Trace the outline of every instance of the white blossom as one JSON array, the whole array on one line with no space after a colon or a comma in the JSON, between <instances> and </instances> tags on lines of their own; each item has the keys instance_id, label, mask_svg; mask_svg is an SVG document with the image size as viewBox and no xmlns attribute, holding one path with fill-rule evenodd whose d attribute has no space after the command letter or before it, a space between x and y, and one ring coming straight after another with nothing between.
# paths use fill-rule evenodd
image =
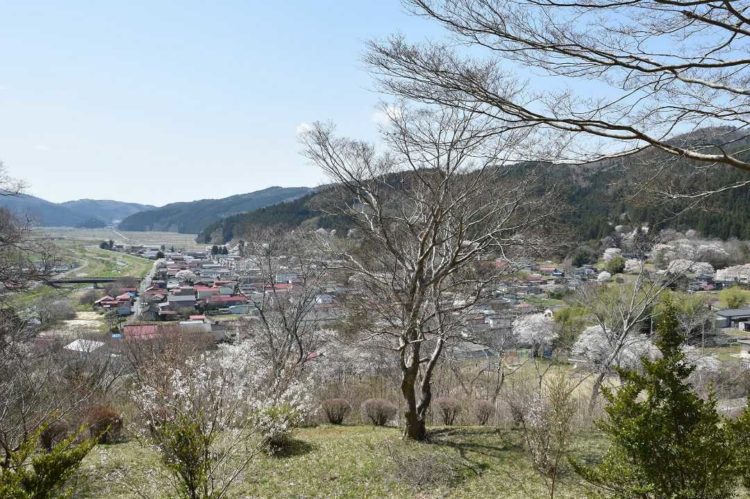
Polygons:
<instances>
[{"instance_id":1,"label":"white blossom","mask_svg":"<svg viewBox=\"0 0 750 499\"><path fill-rule=\"evenodd\" d=\"M610 280L612 276L610 272L604 271L603 271L598 274L597 279L598 282L606 282Z\"/></svg>"},{"instance_id":2,"label":"white blossom","mask_svg":"<svg viewBox=\"0 0 750 499\"><path fill-rule=\"evenodd\" d=\"M621 256L622 252L621 248L617 248L611 247L613 248L608 248L604 251L603 255L603 259L606 263L616 257Z\"/></svg>"},{"instance_id":3,"label":"white blossom","mask_svg":"<svg viewBox=\"0 0 750 499\"><path fill-rule=\"evenodd\" d=\"M520 344L527 345L537 348L541 346L549 346L558 336L554 321L550 312L525 315L519 317L512 323L513 333Z\"/></svg>"},{"instance_id":4,"label":"white blossom","mask_svg":"<svg viewBox=\"0 0 750 499\"><path fill-rule=\"evenodd\" d=\"M581 334L571 350L573 356L585 361L593 371L600 371L608 366L607 361L617 348L618 335L599 326L592 326L585 329ZM613 362L609 365L629 369L639 369L643 357L654 359L658 354L658 350L645 335L635 334L630 334L625 339L618 353L614 355Z\"/></svg>"}]
</instances>

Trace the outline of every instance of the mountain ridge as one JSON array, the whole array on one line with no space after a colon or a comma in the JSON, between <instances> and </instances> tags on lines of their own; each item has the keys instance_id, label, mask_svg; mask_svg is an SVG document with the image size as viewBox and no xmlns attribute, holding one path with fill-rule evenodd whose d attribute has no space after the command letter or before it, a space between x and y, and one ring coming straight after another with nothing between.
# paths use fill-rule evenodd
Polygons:
<instances>
[{"instance_id":1,"label":"mountain ridge","mask_svg":"<svg viewBox=\"0 0 750 499\"><path fill-rule=\"evenodd\" d=\"M28 194L21 194L14 196L0 196L0 207L5 208L18 217L26 219L35 225L54 227L86 227L91 228L102 227L113 224L125 217L151 206L111 200L82 199L56 203Z\"/></svg>"},{"instance_id":2,"label":"mountain ridge","mask_svg":"<svg viewBox=\"0 0 750 499\"><path fill-rule=\"evenodd\" d=\"M194 234L201 232L204 228L218 220L238 214L248 212L268 206L293 200L312 192L315 188L305 187L288 187L272 186L257 191L229 196L224 198L212 198L172 203L156 208L136 213L122 220L118 226L121 230L142 231L164 231Z\"/></svg>"}]
</instances>

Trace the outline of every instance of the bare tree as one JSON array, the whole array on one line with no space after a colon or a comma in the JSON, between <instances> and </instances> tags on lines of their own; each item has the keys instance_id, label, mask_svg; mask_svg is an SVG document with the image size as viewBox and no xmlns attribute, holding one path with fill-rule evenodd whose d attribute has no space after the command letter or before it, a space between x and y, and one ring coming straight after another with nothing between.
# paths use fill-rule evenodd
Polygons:
<instances>
[{"instance_id":1,"label":"bare tree","mask_svg":"<svg viewBox=\"0 0 750 499\"><path fill-rule=\"evenodd\" d=\"M567 379L563 373L549 381L544 391L541 386L522 411L520 424L534 470L541 476L549 492L549 497L554 498L563 470L566 458L574 436L573 420L576 412L573 393L578 384Z\"/></svg>"},{"instance_id":2,"label":"bare tree","mask_svg":"<svg viewBox=\"0 0 750 499\"><path fill-rule=\"evenodd\" d=\"M370 44L366 60L388 91L406 98L465 109L477 109L503 127L534 126L549 137L561 139L571 160L582 162L633 154L650 147L675 157L693 160L714 171L723 164L750 173L747 156L750 104L748 42L750 31L749 1L741 0L537 0L403 0L408 10L438 23L454 36L448 43L411 44L402 35ZM546 76L544 86L531 84L513 69L523 67ZM681 140L678 136L711 126L711 131ZM720 189L750 185L750 180L740 177L740 181ZM676 166L667 160L665 168Z\"/></svg>"},{"instance_id":3,"label":"bare tree","mask_svg":"<svg viewBox=\"0 0 750 499\"><path fill-rule=\"evenodd\" d=\"M501 255L526 243L521 234L541 220L538 208L544 204L544 196L530 196L531 184L527 175L515 175L506 162L513 149L524 137L523 131L497 135L477 113L454 109L416 110L401 107L387 109L391 125L383 131L383 137L391 152L379 155L373 146L357 141L336 137L330 126L316 124L304 137L307 155L337 183L334 201L357 227L358 238L348 240L349 247L342 250L346 264L360 281L368 319L362 327L371 337L386 343L397 353L401 372L401 391L405 405L405 437L418 440L426 439L425 417L432 398L431 385L432 375L447 342L469 333L460 322L460 313L477 303L492 278L479 275L475 264L480 257L490 254Z\"/></svg>"},{"instance_id":4,"label":"bare tree","mask_svg":"<svg viewBox=\"0 0 750 499\"><path fill-rule=\"evenodd\" d=\"M265 230L246 235L243 251L246 259L243 274L255 282L256 291L248 295L256 316L249 323L249 333L260 354L264 356L272 367L277 380L283 378L287 370L294 370L308 361L308 356L320 346L320 326L316 320L314 309L317 297L322 293L321 284L327 270L324 260L320 258L313 241L314 235Z\"/></svg>"}]
</instances>

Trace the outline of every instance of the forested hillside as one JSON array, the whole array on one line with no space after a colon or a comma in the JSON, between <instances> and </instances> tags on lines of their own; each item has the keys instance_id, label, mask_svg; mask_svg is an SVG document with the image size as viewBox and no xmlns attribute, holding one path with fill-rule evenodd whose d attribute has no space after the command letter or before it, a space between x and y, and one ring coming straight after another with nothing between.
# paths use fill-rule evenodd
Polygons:
<instances>
[{"instance_id":1,"label":"forested hillside","mask_svg":"<svg viewBox=\"0 0 750 499\"><path fill-rule=\"evenodd\" d=\"M540 188L558 190L567 204L558 210L559 221L577 241L600 239L611 232L614 226L622 223L645 224L655 228L696 229L708 237L750 239L750 188L744 187L729 190L704 198L669 199L665 194L655 191L671 189L677 192L691 192L715 189L745 180L743 172L724 166L716 166L703 170L696 170L695 165L687 163L674 165L651 182L642 181L652 175L660 156L621 159L593 165L546 165ZM344 218L327 214L321 210L325 190L312 193L293 201L226 218L207 226L198 236L199 242L224 243L255 227L283 226L294 227L304 224L330 229L334 228L345 231L349 226ZM517 174L523 174L523 166L519 164Z\"/></svg>"},{"instance_id":2,"label":"forested hillside","mask_svg":"<svg viewBox=\"0 0 750 499\"><path fill-rule=\"evenodd\" d=\"M200 232L213 222L239 213L248 212L271 205L295 199L310 192L311 188L303 187L286 188L273 186L259 191L218 199L207 199L190 202L171 203L162 207L142 212L126 218L120 223L119 228L123 230L140 231L165 231L195 234Z\"/></svg>"}]
</instances>

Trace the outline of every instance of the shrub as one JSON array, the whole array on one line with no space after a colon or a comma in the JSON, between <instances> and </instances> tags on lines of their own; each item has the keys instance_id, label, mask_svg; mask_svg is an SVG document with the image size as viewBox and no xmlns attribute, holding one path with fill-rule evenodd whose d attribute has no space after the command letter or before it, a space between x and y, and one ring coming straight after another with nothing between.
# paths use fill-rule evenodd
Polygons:
<instances>
[{"instance_id":1,"label":"shrub","mask_svg":"<svg viewBox=\"0 0 750 499\"><path fill-rule=\"evenodd\" d=\"M407 484L417 489L422 489L430 487L450 487L457 484L463 477L459 463L449 456L416 446L400 443L395 444L385 443L390 463L391 473L397 482Z\"/></svg>"},{"instance_id":2,"label":"shrub","mask_svg":"<svg viewBox=\"0 0 750 499\"><path fill-rule=\"evenodd\" d=\"M119 413L107 406L94 406L89 411L87 421L91 437L97 440L98 443L103 444L116 442L120 438L123 425L122 419Z\"/></svg>"},{"instance_id":3,"label":"shrub","mask_svg":"<svg viewBox=\"0 0 750 499\"><path fill-rule=\"evenodd\" d=\"M750 300L750 292L737 287L732 287L723 290L719 293L719 297L723 306L731 309L744 307Z\"/></svg>"},{"instance_id":4,"label":"shrub","mask_svg":"<svg viewBox=\"0 0 750 499\"><path fill-rule=\"evenodd\" d=\"M484 400L480 400L475 403L474 408L474 414L477 424L482 425L486 425L495 412L495 408L494 404Z\"/></svg>"},{"instance_id":5,"label":"shrub","mask_svg":"<svg viewBox=\"0 0 750 499\"><path fill-rule=\"evenodd\" d=\"M255 415L255 429L261 437L261 444L266 453L272 455L281 453L288 445L291 439L292 430L303 422L304 414L293 404L286 404L272 405L259 410Z\"/></svg>"},{"instance_id":6,"label":"shrub","mask_svg":"<svg viewBox=\"0 0 750 499\"><path fill-rule=\"evenodd\" d=\"M361 408L363 418L368 419L374 426L384 426L388 421L394 417L398 409L396 405L387 400L381 399L368 399L363 402Z\"/></svg>"},{"instance_id":7,"label":"shrub","mask_svg":"<svg viewBox=\"0 0 750 499\"><path fill-rule=\"evenodd\" d=\"M695 393L688 379L694 368L688 365L682 347L684 341L675 305L666 299L656 330L655 344L662 356L655 360L643 359L643 372L620 369L621 386L616 390L605 390L607 418L599 422L599 426L609 441L609 447L601 462L592 466L574 462L575 471L587 481L607 489L619 497L730 497L734 495L738 479L743 478L747 486L748 479L746 438L750 431L750 412L746 412L735 422L728 422L718 414L714 397L703 399Z\"/></svg>"},{"instance_id":8,"label":"shrub","mask_svg":"<svg viewBox=\"0 0 750 499\"><path fill-rule=\"evenodd\" d=\"M38 445L42 440L42 434L48 429L44 425L27 435L17 448L9 450L5 459L7 463L0 468L0 498L25 498L48 499L59 497L69 497L73 492L65 487L95 443L92 438L79 441L79 435L75 434L56 442L45 452L38 452Z\"/></svg>"},{"instance_id":9,"label":"shrub","mask_svg":"<svg viewBox=\"0 0 750 499\"><path fill-rule=\"evenodd\" d=\"M322 408L329 423L339 425L343 423L343 421L350 411L351 407L348 401L344 399L326 399L321 404Z\"/></svg>"},{"instance_id":10,"label":"shrub","mask_svg":"<svg viewBox=\"0 0 750 499\"><path fill-rule=\"evenodd\" d=\"M83 293L79 298L79 305L93 305L96 300L100 298L101 293L96 290L88 290Z\"/></svg>"},{"instance_id":11,"label":"shrub","mask_svg":"<svg viewBox=\"0 0 750 499\"><path fill-rule=\"evenodd\" d=\"M434 403L441 420L443 424L449 426L453 425L457 417L460 413L462 409L461 402L453 398L437 398Z\"/></svg>"},{"instance_id":12,"label":"shrub","mask_svg":"<svg viewBox=\"0 0 750 499\"><path fill-rule=\"evenodd\" d=\"M613 275L618 274L623 272L625 268L625 259L621 256L615 256L605 263L605 268L609 273Z\"/></svg>"},{"instance_id":13,"label":"shrub","mask_svg":"<svg viewBox=\"0 0 750 499\"><path fill-rule=\"evenodd\" d=\"M40 444L48 452L52 450L54 446L61 442L67 437L70 430L69 424L64 420L59 420L51 423L44 427L40 434Z\"/></svg>"}]
</instances>

